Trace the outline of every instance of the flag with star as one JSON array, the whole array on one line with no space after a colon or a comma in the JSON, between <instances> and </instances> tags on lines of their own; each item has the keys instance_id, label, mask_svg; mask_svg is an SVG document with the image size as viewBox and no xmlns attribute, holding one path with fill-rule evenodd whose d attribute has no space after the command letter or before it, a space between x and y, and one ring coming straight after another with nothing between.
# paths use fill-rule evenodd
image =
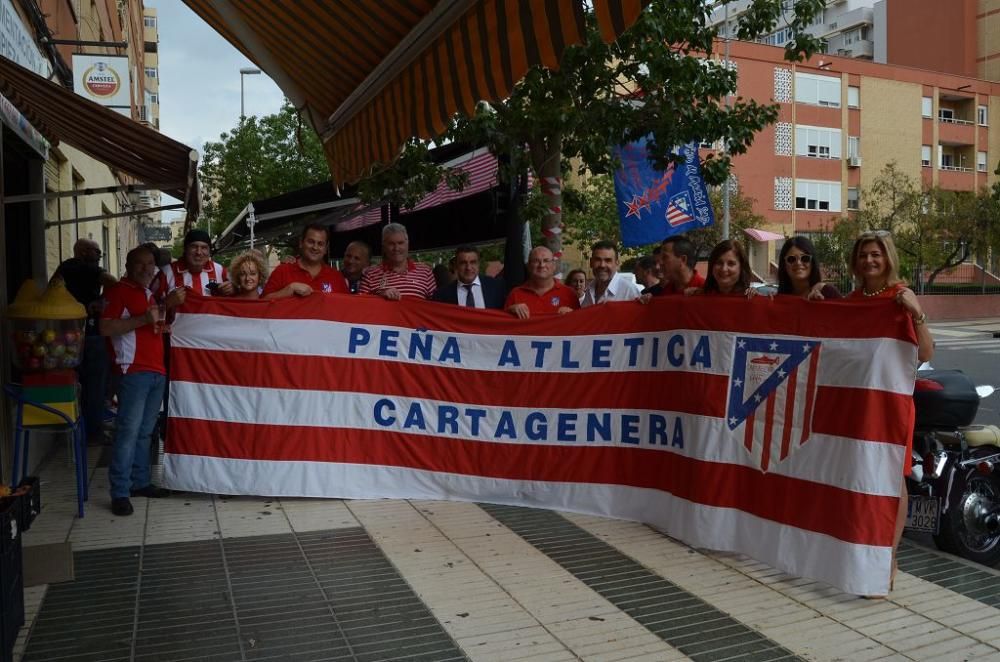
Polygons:
<instances>
[{"instance_id":1,"label":"flag with star","mask_svg":"<svg viewBox=\"0 0 1000 662\"><path fill-rule=\"evenodd\" d=\"M693 230L714 223L714 214L702 176L697 143L690 143L675 150L685 158L681 164L673 164L665 171L656 170L650 162L645 139L616 148L615 155L623 164L614 177L617 204L623 245L629 247L646 245L657 242L668 236Z\"/></svg>"},{"instance_id":2,"label":"flag with star","mask_svg":"<svg viewBox=\"0 0 1000 662\"><path fill-rule=\"evenodd\" d=\"M762 471L766 472L771 465L782 462L809 440L811 434L821 342L790 339L737 336L728 392L727 427L734 432L742 428L742 444Z\"/></svg>"}]
</instances>

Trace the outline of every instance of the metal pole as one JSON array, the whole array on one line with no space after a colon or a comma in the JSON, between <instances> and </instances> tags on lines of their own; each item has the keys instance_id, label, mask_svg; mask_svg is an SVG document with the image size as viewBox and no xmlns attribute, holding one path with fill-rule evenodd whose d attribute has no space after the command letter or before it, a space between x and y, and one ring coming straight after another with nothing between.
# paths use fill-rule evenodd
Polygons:
<instances>
[{"instance_id":1,"label":"metal pole","mask_svg":"<svg viewBox=\"0 0 1000 662\"><path fill-rule=\"evenodd\" d=\"M240 119L242 120L245 116L244 90L244 85L245 75L241 70L240 74L241 86L241 106Z\"/></svg>"},{"instance_id":2,"label":"metal pole","mask_svg":"<svg viewBox=\"0 0 1000 662\"><path fill-rule=\"evenodd\" d=\"M254 227L256 223L256 219L253 205L251 202L248 207L249 211L248 210L247 224L249 228L250 234L250 249L253 250L254 248L255 238Z\"/></svg>"},{"instance_id":3,"label":"metal pole","mask_svg":"<svg viewBox=\"0 0 1000 662\"><path fill-rule=\"evenodd\" d=\"M722 239L730 239L730 189L731 175L729 175L724 185L723 194L723 218ZM728 1L724 8L725 13L724 18L725 31L724 60L727 73L730 71L730 37L729 14L729 5ZM725 101L727 112L731 107L731 102L729 94L727 90ZM723 154L728 157L728 139L725 139L723 147Z\"/></svg>"}]
</instances>

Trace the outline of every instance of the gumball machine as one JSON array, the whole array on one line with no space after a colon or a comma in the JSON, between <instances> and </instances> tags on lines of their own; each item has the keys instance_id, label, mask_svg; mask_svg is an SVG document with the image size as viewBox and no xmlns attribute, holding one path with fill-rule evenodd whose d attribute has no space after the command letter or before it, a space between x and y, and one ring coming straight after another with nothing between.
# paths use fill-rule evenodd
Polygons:
<instances>
[{"instance_id":1,"label":"gumball machine","mask_svg":"<svg viewBox=\"0 0 1000 662\"><path fill-rule=\"evenodd\" d=\"M75 369L82 359L84 343L84 325L86 321L86 309L72 297L61 281L55 280L44 291L39 292L33 280L27 280L20 289L14 301L8 308L7 315L9 324L14 366L23 373Z\"/></svg>"}]
</instances>

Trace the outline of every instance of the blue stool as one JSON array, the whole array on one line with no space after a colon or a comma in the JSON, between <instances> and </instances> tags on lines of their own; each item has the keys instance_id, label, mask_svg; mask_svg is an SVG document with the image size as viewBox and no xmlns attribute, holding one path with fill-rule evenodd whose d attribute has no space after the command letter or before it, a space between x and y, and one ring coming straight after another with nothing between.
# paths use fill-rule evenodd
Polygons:
<instances>
[{"instance_id":1,"label":"blue stool","mask_svg":"<svg viewBox=\"0 0 1000 662\"><path fill-rule=\"evenodd\" d=\"M28 468L30 431L71 431L76 478L78 513L79 518L84 518L84 502L88 500L87 455L86 429L80 407L76 407L78 414L75 420L65 413L46 404L25 398L21 384L8 384L3 386L5 392L16 404L15 429L11 485L15 486L27 473ZM34 407L62 420L62 423L39 425L24 425L24 410L26 406Z\"/></svg>"}]
</instances>

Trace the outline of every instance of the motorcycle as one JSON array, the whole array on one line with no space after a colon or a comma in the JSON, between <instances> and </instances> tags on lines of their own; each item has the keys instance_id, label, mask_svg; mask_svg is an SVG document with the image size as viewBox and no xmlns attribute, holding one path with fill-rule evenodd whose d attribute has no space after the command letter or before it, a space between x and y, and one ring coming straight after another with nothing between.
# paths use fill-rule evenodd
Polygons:
<instances>
[{"instance_id":1,"label":"motorcycle","mask_svg":"<svg viewBox=\"0 0 1000 662\"><path fill-rule=\"evenodd\" d=\"M906 530L930 533L938 549L990 566L1000 563L1000 428L993 425L973 425L980 401L995 392L993 386L976 386L967 375L958 370L935 370L923 365L917 374L914 393L916 415L911 476L906 479L909 496Z\"/></svg>"}]
</instances>

